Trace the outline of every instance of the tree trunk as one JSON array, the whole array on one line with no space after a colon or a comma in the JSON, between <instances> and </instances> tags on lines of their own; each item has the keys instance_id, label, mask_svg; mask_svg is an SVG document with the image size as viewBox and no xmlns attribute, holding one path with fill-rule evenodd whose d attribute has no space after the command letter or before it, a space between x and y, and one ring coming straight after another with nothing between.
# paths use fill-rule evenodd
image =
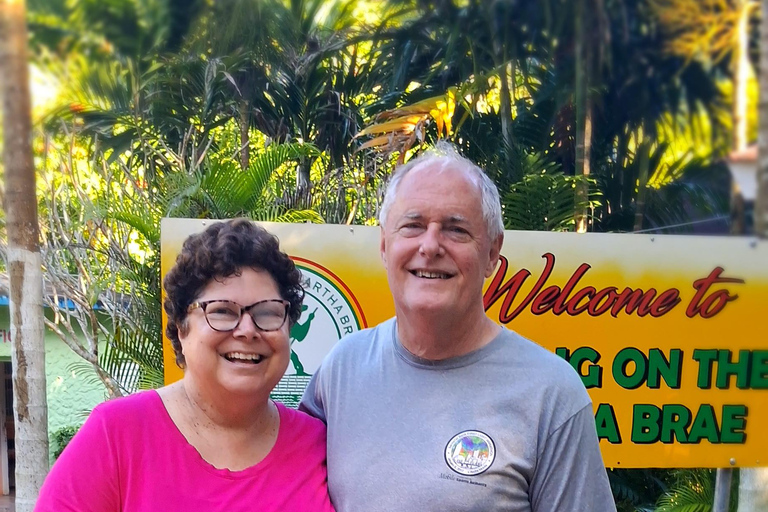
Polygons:
<instances>
[{"instance_id":1,"label":"tree trunk","mask_svg":"<svg viewBox=\"0 0 768 512\"><path fill-rule=\"evenodd\" d=\"M576 127L575 172L586 177L591 174L592 109L589 94L589 82L592 64L592 51L587 42L586 29L588 12L585 0L581 0L577 3L575 39L575 105ZM576 231L580 233L588 232L588 210L579 208L575 212ZM588 198L588 183L578 183L576 189L576 204L584 204Z\"/></svg>"},{"instance_id":2,"label":"tree trunk","mask_svg":"<svg viewBox=\"0 0 768 512\"><path fill-rule=\"evenodd\" d=\"M759 124L758 143L759 147L757 172L758 188L754 211L755 227L755 234L762 239L768 239L768 0L762 0L762 28L760 49L759 104ZM768 468L750 468L740 470L739 495L738 512L755 512L768 510Z\"/></svg>"},{"instance_id":3,"label":"tree trunk","mask_svg":"<svg viewBox=\"0 0 768 512\"><path fill-rule=\"evenodd\" d=\"M499 68L500 88L500 115L502 135L507 150L511 151L514 142L512 130L512 121L511 94L509 86L509 80L510 76L508 72L508 67L511 67L512 78L514 81L514 61L506 62L505 60ZM516 181L522 179L522 175L513 178Z\"/></svg>"},{"instance_id":4,"label":"tree trunk","mask_svg":"<svg viewBox=\"0 0 768 512\"><path fill-rule=\"evenodd\" d=\"M732 105L733 127L733 151L739 152L746 149L748 142L748 89L750 66L748 53L749 43L749 19L752 11L749 0L742 0L739 4L739 21L736 30L736 43L733 53L733 98Z\"/></svg>"},{"instance_id":5,"label":"tree trunk","mask_svg":"<svg viewBox=\"0 0 768 512\"><path fill-rule=\"evenodd\" d=\"M34 166L31 145L31 113L27 56L27 37L25 11L25 0L0 0L0 74L3 78L0 89L3 100L4 130L5 191L4 204L7 222L8 246L8 270L10 281L10 305L14 391L14 413L16 434L16 511L31 512L48 469L47 403L46 398L43 296Z\"/></svg>"},{"instance_id":6,"label":"tree trunk","mask_svg":"<svg viewBox=\"0 0 768 512\"><path fill-rule=\"evenodd\" d=\"M642 230L643 225L647 187L650 171L649 166L650 162L651 143L646 137L646 132L644 127L639 130L637 147L636 152L636 158L639 167L638 180L638 188L635 205L635 213L633 231L638 231Z\"/></svg>"},{"instance_id":7,"label":"tree trunk","mask_svg":"<svg viewBox=\"0 0 768 512\"><path fill-rule=\"evenodd\" d=\"M307 158L302 157L299 162L296 169L296 185L297 197L304 201L309 197L311 185L310 176L310 164ZM299 204L303 205L306 203L302 202ZM304 209L306 206L302 206Z\"/></svg>"},{"instance_id":8,"label":"tree trunk","mask_svg":"<svg viewBox=\"0 0 768 512\"><path fill-rule=\"evenodd\" d=\"M240 142L241 146L240 153L241 170L245 171L249 169L250 161L250 153L249 149L250 141L249 135L250 123L250 115L249 102L246 100L241 100L240 103L239 122L240 132Z\"/></svg>"},{"instance_id":9,"label":"tree trunk","mask_svg":"<svg viewBox=\"0 0 768 512\"><path fill-rule=\"evenodd\" d=\"M759 97L759 128L758 141L759 147L757 176L758 188L754 211L755 232L759 238L768 239L768 0L762 0L762 23L760 63L761 72L759 79L760 92Z\"/></svg>"},{"instance_id":10,"label":"tree trunk","mask_svg":"<svg viewBox=\"0 0 768 512\"><path fill-rule=\"evenodd\" d=\"M738 498L738 512L765 512L768 508L768 468L744 468L740 470Z\"/></svg>"}]
</instances>

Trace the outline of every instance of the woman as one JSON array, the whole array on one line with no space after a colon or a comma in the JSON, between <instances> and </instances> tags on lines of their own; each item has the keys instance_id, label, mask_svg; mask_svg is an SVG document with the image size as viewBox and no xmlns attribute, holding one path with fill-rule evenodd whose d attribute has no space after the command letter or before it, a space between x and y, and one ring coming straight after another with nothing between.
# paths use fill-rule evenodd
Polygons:
<instances>
[{"instance_id":1,"label":"woman","mask_svg":"<svg viewBox=\"0 0 768 512\"><path fill-rule=\"evenodd\" d=\"M99 405L56 462L44 484L35 510L40 512L305 511L333 511L327 492L324 425L318 420L271 401L268 396L283 375L290 360L289 329L299 318L303 296L299 272L290 259L279 250L277 239L249 221L240 219L213 225L186 240L173 268L165 277L167 333L184 374L182 380L155 391L146 391Z\"/></svg>"}]
</instances>

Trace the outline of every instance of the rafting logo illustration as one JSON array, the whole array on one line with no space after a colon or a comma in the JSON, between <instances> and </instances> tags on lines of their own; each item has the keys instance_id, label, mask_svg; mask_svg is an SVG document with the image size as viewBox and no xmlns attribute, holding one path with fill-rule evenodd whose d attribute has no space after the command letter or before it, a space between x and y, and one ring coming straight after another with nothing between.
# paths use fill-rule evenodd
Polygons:
<instances>
[{"instance_id":1,"label":"rafting logo illustration","mask_svg":"<svg viewBox=\"0 0 768 512\"><path fill-rule=\"evenodd\" d=\"M307 259L293 257L294 262L302 274L302 285L305 291L305 296L301 316L290 332L291 362L283 378L271 394L272 398L292 407L296 407L311 376L318 368L322 360L339 339L346 335L367 327L365 317L356 298L350 289L338 276L328 269Z\"/></svg>"}]
</instances>

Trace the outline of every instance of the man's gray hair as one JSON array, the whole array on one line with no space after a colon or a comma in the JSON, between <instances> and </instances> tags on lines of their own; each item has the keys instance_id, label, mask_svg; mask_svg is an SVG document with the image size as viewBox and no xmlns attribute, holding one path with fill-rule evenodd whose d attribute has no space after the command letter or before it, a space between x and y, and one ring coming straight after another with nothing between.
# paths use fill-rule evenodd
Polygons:
<instances>
[{"instance_id":1,"label":"man's gray hair","mask_svg":"<svg viewBox=\"0 0 768 512\"><path fill-rule=\"evenodd\" d=\"M485 222L490 240L494 240L503 233L504 228L499 193L496 186L483 170L471 161L460 154L454 145L446 141L439 141L436 145L395 170L391 176L379 214L379 221L381 225L385 225L388 213L395 200L400 183L406 174L416 168L425 168L429 165L438 164L441 170L449 166L460 171L474 181L480 191L481 197L483 218ZM455 193L462 193L458 189Z\"/></svg>"}]
</instances>

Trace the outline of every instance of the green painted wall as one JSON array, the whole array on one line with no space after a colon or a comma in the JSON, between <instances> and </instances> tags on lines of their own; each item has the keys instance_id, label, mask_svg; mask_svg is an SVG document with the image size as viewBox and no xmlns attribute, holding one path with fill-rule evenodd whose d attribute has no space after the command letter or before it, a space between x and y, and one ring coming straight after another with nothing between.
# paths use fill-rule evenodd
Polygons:
<instances>
[{"instance_id":1,"label":"green painted wall","mask_svg":"<svg viewBox=\"0 0 768 512\"><path fill-rule=\"evenodd\" d=\"M85 367L82 360L54 333L46 331L46 378L48 409L48 426L49 434L62 427L81 425L95 406L106 399L106 390L98 380L94 371ZM7 305L0 305L0 361L11 361L9 309ZM81 367L73 368L73 363L80 363ZM51 442L51 454L54 449Z\"/></svg>"}]
</instances>

